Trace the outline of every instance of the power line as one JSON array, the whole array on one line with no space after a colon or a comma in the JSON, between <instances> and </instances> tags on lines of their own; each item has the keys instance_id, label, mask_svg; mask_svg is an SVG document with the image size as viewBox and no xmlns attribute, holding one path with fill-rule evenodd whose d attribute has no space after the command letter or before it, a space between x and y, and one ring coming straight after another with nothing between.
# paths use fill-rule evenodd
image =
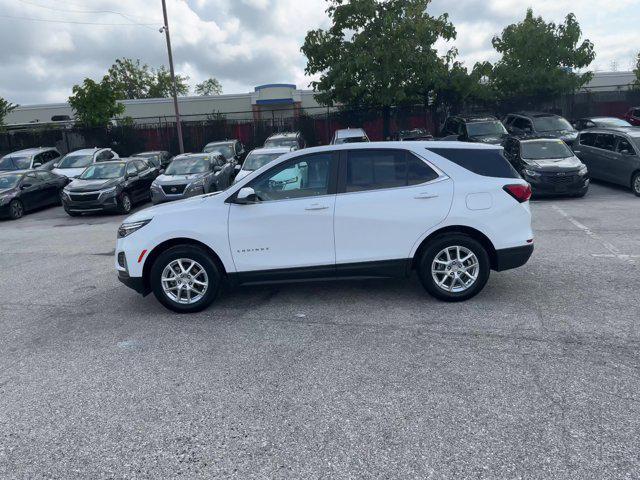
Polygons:
<instances>
[{"instance_id":1,"label":"power line","mask_svg":"<svg viewBox=\"0 0 640 480\"><path fill-rule=\"evenodd\" d=\"M92 22L88 22L65 20L47 19L18 16L2 15L0 13L0 18L14 19L19 20L31 21L49 23L75 24L82 25L110 26L142 26L147 28L159 25L156 23L110 23Z\"/></svg>"},{"instance_id":2,"label":"power line","mask_svg":"<svg viewBox=\"0 0 640 480\"><path fill-rule=\"evenodd\" d=\"M68 13L93 14L109 14L118 15L131 21L135 21L134 18L149 18L145 16L126 14L117 11L111 10L83 10L54 7L46 5L39 4L28 0L17 0L24 4L41 8L54 11Z\"/></svg>"}]
</instances>

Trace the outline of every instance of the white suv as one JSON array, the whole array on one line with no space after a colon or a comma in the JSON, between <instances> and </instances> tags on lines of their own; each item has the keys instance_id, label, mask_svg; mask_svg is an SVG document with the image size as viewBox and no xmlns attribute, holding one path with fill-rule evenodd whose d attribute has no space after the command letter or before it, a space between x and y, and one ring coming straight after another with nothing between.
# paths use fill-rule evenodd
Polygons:
<instances>
[{"instance_id":1,"label":"white suv","mask_svg":"<svg viewBox=\"0 0 640 480\"><path fill-rule=\"evenodd\" d=\"M288 153L253 172L226 190L143 210L126 219L117 232L116 267L121 281L144 295L152 292L168 308L182 313L202 310L213 302L223 282L231 285L312 278L408 276L415 269L426 290L439 299L450 301L466 300L480 292L486 283L491 269L500 271L525 265L534 249L529 207L530 187L503 157L501 147L455 142L383 142L319 147Z\"/></svg>"}]
</instances>

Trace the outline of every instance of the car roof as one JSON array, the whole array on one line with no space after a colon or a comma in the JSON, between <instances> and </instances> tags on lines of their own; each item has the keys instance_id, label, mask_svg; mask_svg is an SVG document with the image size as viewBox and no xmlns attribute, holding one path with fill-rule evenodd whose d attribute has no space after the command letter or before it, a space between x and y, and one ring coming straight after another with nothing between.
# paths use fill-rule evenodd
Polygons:
<instances>
[{"instance_id":1,"label":"car roof","mask_svg":"<svg viewBox=\"0 0 640 480\"><path fill-rule=\"evenodd\" d=\"M147 151L139 152L133 155L133 156L137 156L147 154L152 154L169 153L165 151L156 150L152 150L154 151Z\"/></svg>"},{"instance_id":2,"label":"car roof","mask_svg":"<svg viewBox=\"0 0 640 480\"><path fill-rule=\"evenodd\" d=\"M466 122L492 121L497 121L498 119L494 115L484 114L461 114L457 115L452 115L451 118L458 118Z\"/></svg>"},{"instance_id":3,"label":"car roof","mask_svg":"<svg viewBox=\"0 0 640 480\"><path fill-rule=\"evenodd\" d=\"M602 127L592 128L585 131L581 132L581 134L590 133L612 133L625 134L635 138L640 137L640 127L628 126L609 126L607 127Z\"/></svg>"},{"instance_id":4,"label":"car roof","mask_svg":"<svg viewBox=\"0 0 640 480\"><path fill-rule=\"evenodd\" d=\"M286 153L291 152L293 147L263 147L261 148L256 148L250 151L249 153L265 154L272 153Z\"/></svg>"},{"instance_id":5,"label":"car roof","mask_svg":"<svg viewBox=\"0 0 640 480\"><path fill-rule=\"evenodd\" d=\"M108 148L100 148L96 147L94 148L88 148L75 150L67 153L67 155L80 154L92 154L100 150L104 150Z\"/></svg>"},{"instance_id":6,"label":"car roof","mask_svg":"<svg viewBox=\"0 0 640 480\"><path fill-rule=\"evenodd\" d=\"M343 129L339 129L335 131L335 138L344 138L359 137L367 134L366 133L363 128L358 127L350 128Z\"/></svg>"},{"instance_id":7,"label":"car roof","mask_svg":"<svg viewBox=\"0 0 640 480\"><path fill-rule=\"evenodd\" d=\"M232 139L228 140L223 140L210 142L205 145L205 147L210 146L217 145L221 145L230 144L235 142L238 140Z\"/></svg>"},{"instance_id":8,"label":"car roof","mask_svg":"<svg viewBox=\"0 0 640 480\"><path fill-rule=\"evenodd\" d=\"M529 111L520 111L522 112L518 112L510 114L511 115L518 115L526 117L538 118L543 117L559 117L561 116L556 114L543 112Z\"/></svg>"},{"instance_id":9,"label":"car roof","mask_svg":"<svg viewBox=\"0 0 640 480\"><path fill-rule=\"evenodd\" d=\"M178 155L173 158L175 159L192 158L209 158L213 157L216 153L216 151L211 151L213 152L192 152L181 154ZM221 152L217 152L219 156L222 156Z\"/></svg>"},{"instance_id":10,"label":"car roof","mask_svg":"<svg viewBox=\"0 0 640 480\"><path fill-rule=\"evenodd\" d=\"M610 116L595 116L591 117L582 117L581 120L623 120L616 117Z\"/></svg>"},{"instance_id":11,"label":"car roof","mask_svg":"<svg viewBox=\"0 0 640 480\"><path fill-rule=\"evenodd\" d=\"M6 156L10 156L16 154L35 154L50 150L58 150L54 147L33 147L35 148L31 148L19 150L6 154Z\"/></svg>"},{"instance_id":12,"label":"car roof","mask_svg":"<svg viewBox=\"0 0 640 480\"><path fill-rule=\"evenodd\" d=\"M300 135L299 132L279 132L271 135L267 138L281 138L296 137Z\"/></svg>"}]
</instances>

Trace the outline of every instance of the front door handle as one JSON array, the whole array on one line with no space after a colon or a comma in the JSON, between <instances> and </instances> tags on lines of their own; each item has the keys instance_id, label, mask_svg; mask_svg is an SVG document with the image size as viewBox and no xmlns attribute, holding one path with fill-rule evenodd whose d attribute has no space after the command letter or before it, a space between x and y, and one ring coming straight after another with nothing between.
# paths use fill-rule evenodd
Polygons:
<instances>
[{"instance_id":1,"label":"front door handle","mask_svg":"<svg viewBox=\"0 0 640 480\"><path fill-rule=\"evenodd\" d=\"M417 195L413 198L418 199L430 199L438 197L438 194L434 194L425 192Z\"/></svg>"},{"instance_id":2,"label":"front door handle","mask_svg":"<svg viewBox=\"0 0 640 480\"><path fill-rule=\"evenodd\" d=\"M328 206L317 204L313 204L305 208L305 210L310 211L321 210L325 210L329 208Z\"/></svg>"}]
</instances>

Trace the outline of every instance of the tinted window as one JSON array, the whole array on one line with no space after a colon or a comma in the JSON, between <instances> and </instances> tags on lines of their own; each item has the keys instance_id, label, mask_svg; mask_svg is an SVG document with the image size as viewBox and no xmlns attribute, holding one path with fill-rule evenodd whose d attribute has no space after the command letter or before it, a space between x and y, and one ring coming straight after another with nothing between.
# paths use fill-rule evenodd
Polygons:
<instances>
[{"instance_id":1,"label":"tinted window","mask_svg":"<svg viewBox=\"0 0 640 480\"><path fill-rule=\"evenodd\" d=\"M516 117L513 122L512 126L518 129L523 130L531 129L532 125L530 121L524 118L518 117Z\"/></svg>"},{"instance_id":2,"label":"tinted window","mask_svg":"<svg viewBox=\"0 0 640 480\"><path fill-rule=\"evenodd\" d=\"M324 195L329 193L329 186L331 171L332 157L331 153L321 153L302 157L295 160L289 161L270 170L260 177L250 185L255 191L258 198L262 201L289 199Z\"/></svg>"},{"instance_id":3,"label":"tinted window","mask_svg":"<svg viewBox=\"0 0 640 480\"><path fill-rule=\"evenodd\" d=\"M140 172L146 171L149 167L147 163L144 161L140 160L136 160L135 163L137 170Z\"/></svg>"},{"instance_id":4,"label":"tinted window","mask_svg":"<svg viewBox=\"0 0 640 480\"><path fill-rule=\"evenodd\" d=\"M133 176L137 174L137 170L133 162L129 162L126 167L126 171L127 175Z\"/></svg>"},{"instance_id":5,"label":"tinted window","mask_svg":"<svg viewBox=\"0 0 640 480\"><path fill-rule=\"evenodd\" d=\"M635 155L635 152L631 144L626 138L622 137L618 137L617 151L620 152L626 151L627 154Z\"/></svg>"},{"instance_id":6,"label":"tinted window","mask_svg":"<svg viewBox=\"0 0 640 480\"><path fill-rule=\"evenodd\" d=\"M428 165L424 161L409 152L407 155L408 171L407 181L408 185L416 185L428 182L437 178L438 174Z\"/></svg>"},{"instance_id":7,"label":"tinted window","mask_svg":"<svg viewBox=\"0 0 640 480\"><path fill-rule=\"evenodd\" d=\"M406 180L406 157L404 151L396 150L361 150L349 152L347 167L346 192L351 192L399 187L407 185Z\"/></svg>"},{"instance_id":8,"label":"tinted window","mask_svg":"<svg viewBox=\"0 0 640 480\"><path fill-rule=\"evenodd\" d=\"M429 148L428 150L443 157L452 162L472 172L483 176L503 178L519 178L518 174L506 159L503 154L502 150L495 149Z\"/></svg>"},{"instance_id":9,"label":"tinted window","mask_svg":"<svg viewBox=\"0 0 640 480\"><path fill-rule=\"evenodd\" d=\"M605 150L615 151L615 139L614 135L608 134L597 134L595 141L595 147Z\"/></svg>"},{"instance_id":10,"label":"tinted window","mask_svg":"<svg viewBox=\"0 0 640 480\"><path fill-rule=\"evenodd\" d=\"M594 146L595 144L596 134L594 133L584 133L580 135L579 142L581 145L590 146Z\"/></svg>"}]
</instances>

